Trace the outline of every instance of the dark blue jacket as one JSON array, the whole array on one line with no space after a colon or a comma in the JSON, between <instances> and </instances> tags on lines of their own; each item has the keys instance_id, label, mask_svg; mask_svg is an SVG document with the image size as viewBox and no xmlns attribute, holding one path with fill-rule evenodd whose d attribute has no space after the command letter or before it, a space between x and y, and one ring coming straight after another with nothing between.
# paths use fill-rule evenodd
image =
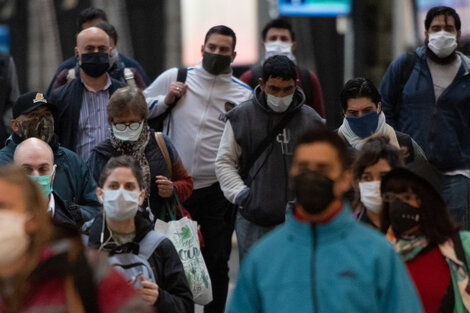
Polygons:
<instances>
[{"instance_id":1,"label":"dark blue jacket","mask_svg":"<svg viewBox=\"0 0 470 313\"><path fill-rule=\"evenodd\" d=\"M151 82L149 78L142 67L139 62L131 58L127 57L120 53L119 54L119 58L125 67L131 68L135 68L137 72L141 75L147 87ZM77 58L74 56L67 59L60 64L54 75L53 79L51 81L46 93L47 96L50 96L52 92L52 87L59 74L65 69L70 69L75 67L77 63Z\"/></svg>"},{"instance_id":2,"label":"dark blue jacket","mask_svg":"<svg viewBox=\"0 0 470 313\"><path fill-rule=\"evenodd\" d=\"M54 90L49 99L50 102L54 104L56 108L55 121L55 133L58 135L59 141L63 146L73 151L74 151L77 142L78 126L79 119L82 103L82 99L84 88L85 88L80 78L76 78L69 83ZM109 97L117 89L125 86L124 84L111 78L112 83L108 90L109 90Z\"/></svg>"},{"instance_id":3,"label":"dark blue jacket","mask_svg":"<svg viewBox=\"0 0 470 313\"><path fill-rule=\"evenodd\" d=\"M93 218L96 214L100 212L100 205L96 196L96 184L87 166L77 154L57 144L51 144L54 155L54 162L57 166L53 185L54 193L59 196L66 203L74 203L79 205L82 216L85 221ZM6 146L0 150L0 165L13 162L13 155L19 141L14 139L9 141Z\"/></svg>"},{"instance_id":4,"label":"dark blue jacket","mask_svg":"<svg viewBox=\"0 0 470 313\"><path fill-rule=\"evenodd\" d=\"M462 60L462 64L454 80L445 90L436 102L431 74L427 64L425 47L421 47L416 50L418 58L401 94L400 89L400 74L407 54L402 55L393 61L384 76L380 90L382 97L382 105L388 123L397 130L409 134L423 149L430 162L443 172L461 169L470 169L470 113L470 58L458 53ZM401 103L397 96L403 94Z\"/></svg>"}]
</instances>

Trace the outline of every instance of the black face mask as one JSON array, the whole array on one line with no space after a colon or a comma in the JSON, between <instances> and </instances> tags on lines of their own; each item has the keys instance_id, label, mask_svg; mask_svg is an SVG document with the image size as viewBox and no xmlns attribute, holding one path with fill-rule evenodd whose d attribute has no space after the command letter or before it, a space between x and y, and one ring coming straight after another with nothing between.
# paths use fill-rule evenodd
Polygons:
<instances>
[{"instance_id":1,"label":"black face mask","mask_svg":"<svg viewBox=\"0 0 470 313\"><path fill-rule=\"evenodd\" d=\"M420 220L421 218L420 213L420 209L403 202L398 199L396 199L389 204L389 217L393 232L397 238L401 238L403 235L403 233L420 224Z\"/></svg>"},{"instance_id":2,"label":"black face mask","mask_svg":"<svg viewBox=\"0 0 470 313\"><path fill-rule=\"evenodd\" d=\"M54 133L54 120L51 118L44 117L40 118L36 118L29 120L25 120L18 123L18 134L21 138L25 139L33 137L38 138L48 143L49 143L53 137Z\"/></svg>"},{"instance_id":3,"label":"black face mask","mask_svg":"<svg viewBox=\"0 0 470 313\"><path fill-rule=\"evenodd\" d=\"M203 59L202 64L204 69L211 74L216 75L218 75L222 73L228 72L230 66L231 60L231 56L227 56L223 55L209 53L204 51L203 54Z\"/></svg>"},{"instance_id":4,"label":"black face mask","mask_svg":"<svg viewBox=\"0 0 470 313\"><path fill-rule=\"evenodd\" d=\"M92 53L81 54L81 62L80 66L86 74L92 77L96 78L102 75L108 70L109 66L109 57L108 53L102 52L96 52Z\"/></svg>"},{"instance_id":5,"label":"black face mask","mask_svg":"<svg viewBox=\"0 0 470 313\"><path fill-rule=\"evenodd\" d=\"M297 202L301 205L306 212L312 214L318 214L324 211L334 199L333 189L334 181L327 177L315 171L307 171L301 173L293 178L293 187Z\"/></svg>"}]
</instances>

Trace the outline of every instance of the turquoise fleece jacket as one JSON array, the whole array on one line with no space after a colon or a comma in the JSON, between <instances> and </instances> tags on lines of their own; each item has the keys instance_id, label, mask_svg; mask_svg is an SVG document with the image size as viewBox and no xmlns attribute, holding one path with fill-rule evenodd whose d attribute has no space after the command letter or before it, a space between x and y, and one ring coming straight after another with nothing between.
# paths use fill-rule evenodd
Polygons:
<instances>
[{"instance_id":1,"label":"turquoise fleece jacket","mask_svg":"<svg viewBox=\"0 0 470 313\"><path fill-rule=\"evenodd\" d=\"M345 313L365 312L372 313L423 313L419 298L403 263L390 244L383 235L354 220L348 205L344 205L340 213L330 223L313 225L301 222L290 215L285 223L259 241L248 254L241 266L236 286L227 313L249 313L253 312L286 313Z\"/></svg>"}]
</instances>

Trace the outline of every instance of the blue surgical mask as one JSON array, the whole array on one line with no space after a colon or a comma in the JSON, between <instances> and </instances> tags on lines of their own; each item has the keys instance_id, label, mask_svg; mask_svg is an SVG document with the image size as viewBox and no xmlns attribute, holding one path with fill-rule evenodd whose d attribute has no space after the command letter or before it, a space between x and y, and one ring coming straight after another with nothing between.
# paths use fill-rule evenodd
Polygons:
<instances>
[{"instance_id":1,"label":"blue surgical mask","mask_svg":"<svg viewBox=\"0 0 470 313\"><path fill-rule=\"evenodd\" d=\"M54 166L50 174L41 176L28 176L34 181L35 181L43 192L46 197L47 197L52 193L53 189L51 180L51 176L55 173L55 166Z\"/></svg>"},{"instance_id":2,"label":"blue surgical mask","mask_svg":"<svg viewBox=\"0 0 470 313\"><path fill-rule=\"evenodd\" d=\"M358 137L365 138L371 136L376 130L378 125L379 117L378 113L374 111L367 113L360 117L351 116L347 116L346 118L351 129Z\"/></svg>"}]
</instances>

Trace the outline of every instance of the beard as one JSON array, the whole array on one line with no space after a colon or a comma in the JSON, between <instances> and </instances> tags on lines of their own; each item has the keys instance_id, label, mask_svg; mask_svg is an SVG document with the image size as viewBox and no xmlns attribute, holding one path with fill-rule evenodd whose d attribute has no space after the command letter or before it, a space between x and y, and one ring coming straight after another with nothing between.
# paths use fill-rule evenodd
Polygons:
<instances>
[{"instance_id":1,"label":"beard","mask_svg":"<svg viewBox=\"0 0 470 313\"><path fill-rule=\"evenodd\" d=\"M434 62L441 65L447 65L451 63L455 60L457 56L456 52L456 48L449 56L442 58L441 58L434 53L428 46L429 41L426 38L425 42L426 52L427 57L428 57Z\"/></svg>"}]
</instances>

